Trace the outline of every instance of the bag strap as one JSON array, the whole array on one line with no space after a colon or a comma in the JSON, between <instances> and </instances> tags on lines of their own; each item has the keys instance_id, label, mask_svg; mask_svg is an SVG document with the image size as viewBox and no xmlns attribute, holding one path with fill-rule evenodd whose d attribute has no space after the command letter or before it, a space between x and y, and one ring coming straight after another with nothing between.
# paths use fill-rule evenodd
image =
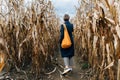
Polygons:
<instances>
[{"instance_id":1,"label":"bag strap","mask_svg":"<svg viewBox=\"0 0 120 80\"><path fill-rule=\"evenodd\" d=\"M64 23L63 25L64 29L67 29L66 25Z\"/></svg>"}]
</instances>

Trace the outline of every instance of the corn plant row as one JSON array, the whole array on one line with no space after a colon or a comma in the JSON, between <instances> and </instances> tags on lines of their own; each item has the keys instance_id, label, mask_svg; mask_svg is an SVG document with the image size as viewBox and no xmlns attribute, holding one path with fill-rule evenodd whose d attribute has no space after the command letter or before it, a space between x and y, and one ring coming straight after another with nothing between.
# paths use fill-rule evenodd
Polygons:
<instances>
[{"instance_id":1,"label":"corn plant row","mask_svg":"<svg viewBox=\"0 0 120 80\"><path fill-rule=\"evenodd\" d=\"M33 66L30 66L32 72L36 73L38 75L43 68L45 66L46 62L50 62L50 61L53 57L58 47L58 29L59 19L55 14L53 6L50 0L37 0L29 2L26 4L25 5L25 0L0 0L0 41L1 55L2 53L6 54L5 63L3 64L7 64L7 62L10 62L10 66L11 64L13 68L14 66L18 72L19 71L28 64L30 64Z\"/></svg>"},{"instance_id":2,"label":"corn plant row","mask_svg":"<svg viewBox=\"0 0 120 80\"><path fill-rule=\"evenodd\" d=\"M89 79L92 80L118 80L120 79L119 74L120 76L119 69L119 65L120 65L118 61L120 57L120 18L120 1L116 0L88 0L90 1L82 0L82 1L80 0L79 3L80 3L80 7L76 8L77 10L77 12L75 18L74 17L73 21L75 25L75 43L76 53L83 58L85 59L83 60L88 60L89 63L92 68L91 72L92 74Z\"/></svg>"}]
</instances>

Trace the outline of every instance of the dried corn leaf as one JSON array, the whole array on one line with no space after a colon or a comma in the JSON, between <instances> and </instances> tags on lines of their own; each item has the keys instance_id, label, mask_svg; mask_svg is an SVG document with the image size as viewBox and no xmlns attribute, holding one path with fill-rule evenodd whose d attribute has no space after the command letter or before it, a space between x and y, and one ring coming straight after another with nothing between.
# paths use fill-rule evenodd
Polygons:
<instances>
[{"instance_id":1,"label":"dried corn leaf","mask_svg":"<svg viewBox=\"0 0 120 80\"><path fill-rule=\"evenodd\" d=\"M42 51L43 55L46 55L45 50L42 44L40 44L40 48Z\"/></svg>"},{"instance_id":2,"label":"dried corn leaf","mask_svg":"<svg viewBox=\"0 0 120 80\"><path fill-rule=\"evenodd\" d=\"M4 53L0 53L0 73L2 71L5 65L5 54Z\"/></svg>"},{"instance_id":3,"label":"dried corn leaf","mask_svg":"<svg viewBox=\"0 0 120 80\"><path fill-rule=\"evenodd\" d=\"M110 8L110 4L109 4L108 0L105 0L106 4L107 4L108 8Z\"/></svg>"},{"instance_id":4,"label":"dried corn leaf","mask_svg":"<svg viewBox=\"0 0 120 80\"><path fill-rule=\"evenodd\" d=\"M106 69L110 69L110 66L111 68L114 64L114 61L112 62L107 66L103 69L105 70Z\"/></svg>"},{"instance_id":5,"label":"dried corn leaf","mask_svg":"<svg viewBox=\"0 0 120 80\"><path fill-rule=\"evenodd\" d=\"M106 21L114 26L115 26L115 21L109 18L105 17Z\"/></svg>"}]
</instances>

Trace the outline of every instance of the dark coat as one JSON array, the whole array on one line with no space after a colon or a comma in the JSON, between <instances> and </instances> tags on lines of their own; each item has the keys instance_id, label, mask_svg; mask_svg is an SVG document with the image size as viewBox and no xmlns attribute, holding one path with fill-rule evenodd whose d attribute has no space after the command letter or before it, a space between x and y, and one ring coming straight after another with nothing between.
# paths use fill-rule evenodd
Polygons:
<instances>
[{"instance_id":1,"label":"dark coat","mask_svg":"<svg viewBox=\"0 0 120 80\"><path fill-rule=\"evenodd\" d=\"M72 33L73 31L73 23L72 25L69 21L65 21L66 26L71 40L72 44L72 46L70 48L64 49L61 47L61 44L64 37L64 29L63 24L61 25L60 34L60 46L61 56L64 57L69 57L70 58L74 56L74 41Z\"/></svg>"}]
</instances>

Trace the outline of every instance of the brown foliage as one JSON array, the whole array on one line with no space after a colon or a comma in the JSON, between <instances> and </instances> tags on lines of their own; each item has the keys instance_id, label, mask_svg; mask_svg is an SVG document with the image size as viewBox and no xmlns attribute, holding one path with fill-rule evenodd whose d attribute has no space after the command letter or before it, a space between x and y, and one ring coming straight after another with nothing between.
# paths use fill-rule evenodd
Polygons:
<instances>
[{"instance_id":1,"label":"brown foliage","mask_svg":"<svg viewBox=\"0 0 120 80\"><path fill-rule=\"evenodd\" d=\"M22 69L22 67L28 65L26 64L32 63L31 70L32 68L32 72L34 72L38 75L44 66L47 61L48 57L50 56L52 57L55 53L56 50L58 50L58 28L59 20L56 16L52 5L50 1L46 0L35 0L35 2L31 2L27 7L24 3L24 0L9 0L9 2L6 0L4 0L4 4L5 2L6 4L5 8L7 9L6 12L2 12L2 9L0 12L1 12L0 19L0 36L4 42L5 44L6 45L2 45L5 47L6 53L9 57L8 57L13 65L18 71ZM0 10L1 8L4 5L0 5Z\"/></svg>"},{"instance_id":2,"label":"brown foliage","mask_svg":"<svg viewBox=\"0 0 120 80\"><path fill-rule=\"evenodd\" d=\"M120 8L119 1L113 1L110 5L110 0L106 0L94 1L84 2L86 1L82 0L79 8L77 8L77 13L73 21L76 24L75 29L75 41L76 53L80 56L85 60L89 60L88 61L92 68L91 73L92 71L93 75L91 78L91 80L95 79L96 80L116 80L117 78L117 65L115 64L119 58L119 56L120 52L118 48L120 48L119 39L120 38L119 34L120 30L119 26L120 20L119 16L120 14L119 10Z\"/></svg>"}]
</instances>

